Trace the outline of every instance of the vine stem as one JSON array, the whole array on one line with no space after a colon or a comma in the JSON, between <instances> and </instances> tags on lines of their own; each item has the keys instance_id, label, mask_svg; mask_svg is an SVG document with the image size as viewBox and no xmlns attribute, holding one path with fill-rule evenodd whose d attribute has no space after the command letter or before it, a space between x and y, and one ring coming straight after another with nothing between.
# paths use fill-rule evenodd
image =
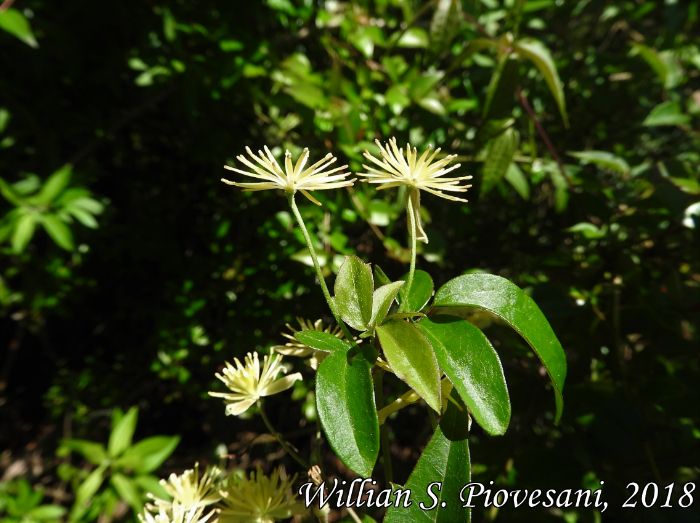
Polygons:
<instances>
[{"instance_id":1,"label":"vine stem","mask_svg":"<svg viewBox=\"0 0 700 523\"><path fill-rule=\"evenodd\" d=\"M294 197L294 193L288 193L288 201L298 225L301 230L308 248L322 291L331 312L348 341L352 342L354 338L343 321L341 319L338 313L325 281L312 240L297 206Z\"/></svg>"},{"instance_id":2,"label":"vine stem","mask_svg":"<svg viewBox=\"0 0 700 523\"><path fill-rule=\"evenodd\" d=\"M296 450L295 451L284 438L274 427L270 421L264 409L261 401L258 401L257 405L262 419L265 425L268 430L278 442L284 451L301 466L306 470L309 470L310 466L299 454Z\"/></svg>"},{"instance_id":3,"label":"vine stem","mask_svg":"<svg viewBox=\"0 0 700 523\"><path fill-rule=\"evenodd\" d=\"M409 271L406 283L404 287L405 290L402 294L407 298L403 300L399 310L403 312L408 302L408 298L413 282L416 265L417 247L416 220L415 211L413 201L418 197L417 193L418 189L412 189L407 200L407 206L408 228L411 255Z\"/></svg>"}]
</instances>

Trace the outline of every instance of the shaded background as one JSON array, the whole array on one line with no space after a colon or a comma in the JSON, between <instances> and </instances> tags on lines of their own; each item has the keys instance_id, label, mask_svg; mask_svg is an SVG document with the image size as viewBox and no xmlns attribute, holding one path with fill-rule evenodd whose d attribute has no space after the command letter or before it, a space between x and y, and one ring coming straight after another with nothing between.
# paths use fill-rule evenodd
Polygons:
<instances>
[{"instance_id":1,"label":"shaded background","mask_svg":"<svg viewBox=\"0 0 700 523\"><path fill-rule=\"evenodd\" d=\"M466 270L481 269L506 276L531 291L562 341L570 365L563 422L553 426L551 394L539 364L520 339L496 325L486 330L502 357L513 403L513 421L507 436L493 439L475 428L471 449L477 479L513 487L578 488L604 480L610 504L622 504L627 482L696 482L700 471L699 244L697 231L700 194L700 32L697 3L641 1L550 1L326 2L283 0L260 2L114 2L17 0L0 20L0 176L4 182L0 229L0 463L7 492L12 479L24 476L50 500L70 507L78 476L61 470L62 463L87 471L79 457L55 456L62 437L107 441L112 408L140 407L137 435L180 434L182 441L159 475L232 454L230 465L245 467L257 460L285 461L270 444L250 442L266 429L256 420L225 419L221 402L206 397L224 360L284 341L278 333L297 316L314 319L328 314L283 199L272 193L244 194L221 184L222 166L247 146L310 147L319 158L329 149L360 171L361 153L376 138L393 136L421 147L431 142L459 155L463 171L475 175L469 205L449 205L427 196L424 203L429 238L418 264L440 284ZM380 265L395 279L407 269L405 224L398 196L358 185L351 191L320 194L324 207L305 206L302 211L319 236L330 278L344 254L355 253ZM303 450L314 446L313 372L302 385L269 403L270 414ZM403 411L392 423L398 481L404 481L431 429L424 408ZM600 516L588 511L502 511L476 514L476 520L598 521ZM84 188L83 212L68 210L61 199L31 200L65 163L68 188ZM696 521L700 501L690 509L603 514L607 521ZM323 462L330 473L349 475L326 448ZM514 51L519 40L537 46L535 55ZM564 96L569 126L555 100ZM122 506L116 519L134 517ZM520 138L509 146L504 133Z\"/></svg>"}]
</instances>

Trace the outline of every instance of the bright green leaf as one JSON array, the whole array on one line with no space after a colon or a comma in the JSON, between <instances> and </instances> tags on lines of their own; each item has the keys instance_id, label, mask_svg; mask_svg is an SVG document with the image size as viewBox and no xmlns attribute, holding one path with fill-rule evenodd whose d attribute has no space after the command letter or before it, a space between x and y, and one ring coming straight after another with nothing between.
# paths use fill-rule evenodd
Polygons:
<instances>
[{"instance_id":1,"label":"bright green leaf","mask_svg":"<svg viewBox=\"0 0 700 523\"><path fill-rule=\"evenodd\" d=\"M339 338L331 333L313 330L303 330L295 333L294 335L297 340L305 345L314 349L326 352L346 352L353 346L345 340Z\"/></svg>"},{"instance_id":2,"label":"bright green leaf","mask_svg":"<svg viewBox=\"0 0 700 523\"><path fill-rule=\"evenodd\" d=\"M379 426L375 402L370 362L360 353L348 360L349 356L348 352L334 352L324 359L318 370L316 380L316 392L318 415L329 443L335 452L346 465L361 476L370 477L377 458L379 449Z\"/></svg>"},{"instance_id":3,"label":"bright green leaf","mask_svg":"<svg viewBox=\"0 0 700 523\"><path fill-rule=\"evenodd\" d=\"M591 150L585 151L569 152L569 155L581 160L585 164L593 164L603 169L619 173L619 174L626 175L630 173L630 167L624 159L607 151Z\"/></svg>"},{"instance_id":4,"label":"bright green leaf","mask_svg":"<svg viewBox=\"0 0 700 523\"><path fill-rule=\"evenodd\" d=\"M434 288L434 284L431 276L425 271L419 269L414 272L414 277L408 298L406 296L406 286L402 287L397 300L401 306L400 309L401 312L418 312L422 310L428 302L432 296ZM401 278L407 282L408 273Z\"/></svg>"},{"instance_id":5,"label":"bright green leaf","mask_svg":"<svg viewBox=\"0 0 700 523\"><path fill-rule=\"evenodd\" d=\"M405 31L401 36L398 42L398 47L409 48L424 48L428 46L429 40L428 34L423 28L413 27Z\"/></svg>"},{"instance_id":6,"label":"bright green leaf","mask_svg":"<svg viewBox=\"0 0 700 523\"><path fill-rule=\"evenodd\" d=\"M66 250L70 251L74 250L73 236L70 229L57 215L51 214L38 215L42 226L47 233L57 245Z\"/></svg>"},{"instance_id":7,"label":"bright green leaf","mask_svg":"<svg viewBox=\"0 0 700 523\"><path fill-rule=\"evenodd\" d=\"M142 440L127 448L121 456L115 463L119 468L133 470L141 474L152 472L159 468L162 464L172 453L179 443L180 439L178 436L154 436Z\"/></svg>"},{"instance_id":8,"label":"bright green leaf","mask_svg":"<svg viewBox=\"0 0 700 523\"><path fill-rule=\"evenodd\" d=\"M438 312L442 307L474 307L483 309L501 318L522 336L540 358L553 383L556 403L556 421L560 418L563 408L563 387L566 375L566 356L560 343L545 316L532 299L523 291L509 280L495 275L485 274L468 274L450 280L437 291L434 302L434 306Z\"/></svg>"},{"instance_id":9,"label":"bright green leaf","mask_svg":"<svg viewBox=\"0 0 700 523\"><path fill-rule=\"evenodd\" d=\"M19 11L13 8L9 8L0 13L0 29L4 30L16 37L31 47L38 48L38 43L32 32L29 22L25 16Z\"/></svg>"},{"instance_id":10,"label":"bright green leaf","mask_svg":"<svg viewBox=\"0 0 700 523\"><path fill-rule=\"evenodd\" d=\"M518 165L514 162L512 162L506 172L505 178L520 196L525 200L529 200L530 196L530 188L527 179Z\"/></svg>"},{"instance_id":11,"label":"bright green leaf","mask_svg":"<svg viewBox=\"0 0 700 523\"><path fill-rule=\"evenodd\" d=\"M681 112L680 104L676 101L666 101L654 107L645 119L642 124L647 127L684 125L688 124L690 120L689 116Z\"/></svg>"},{"instance_id":12,"label":"bright green leaf","mask_svg":"<svg viewBox=\"0 0 700 523\"><path fill-rule=\"evenodd\" d=\"M423 318L417 325L428 338L433 347L441 369L448 377L478 424L491 435L500 435L506 433L511 415L511 407L507 387L500 360L496 352L484 334L476 327L466 320L452 317Z\"/></svg>"},{"instance_id":13,"label":"bright green leaf","mask_svg":"<svg viewBox=\"0 0 700 523\"><path fill-rule=\"evenodd\" d=\"M139 512L141 511L144 501L136 485L127 477L119 473L116 473L111 476L110 481L121 499L131 506L134 511Z\"/></svg>"},{"instance_id":14,"label":"bright green leaf","mask_svg":"<svg viewBox=\"0 0 700 523\"><path fill-rule=\"evenodd\" d=\"M31 200L35 203L42 205L48 205L52 203L69 184L72 174L72 167L70 164L66 164L51 175L43 185L39 193Z\"/></svg>"},{"instance_id":15,"label":"bright green leaf","mask_svg":"<svg viewBox=\"0 0 700 523\"><path fill-rule=\"evenodd\" d=\"M513 47L516 53L532 62L544 77L547 84L556 102L565 125L568 127L568 118L562 82L559 77L556 67L549 51L544 44L536 40L530 39L516 41Z\"/></svg>"},{"instance_id":16,"label":"bright green leaf","mask_svg":"<svg viewBox=\"0 0 700 523\"><path fill-rule=\"evenodd\" d=\"M138 411L137 407L132 407L119 419L113 422L112 430L109 438L108 447L108 452L109 456L114 458L120 456L131 444L134 432L136 427L138 416Z\"/></svg>"},{"instance_id":17,"label":"bright green leaf","mask_svg":"<svg viewBox=\"0 0 700 523\"><path fill-rule=\"evenodd\" d=\"M69 520L74 521L79 520L82 514L86 511L94 496L98 491L104 480L104 476L105 466L100 466L91 472L81 484L76 491L74 503Z\"/></svg>"},{"instance_id":18,"label":"bright green leaf","mask_svg":"<svg viewBox=\"0 0 700 523\"><path fill-rule=\"evenodd\" d=\"M460 499L460 490L471 481L471 469L468 439L468 426L469 422L466 412L450 402L446 411L428 444L423 451L404 488L410 490L412 503L410 507L389 507L383 523L439 522L443 523L462 522L467 523L471 520L469 508L463 508ZM433 507L434 501L428 494L429 487L438 499L437 505ZM432 510L421 509L421 503L427 508Z\"/></svg>"},{"instance_id":19,"label":"bright green leaf","mask_svg":"<svg viewBox=\"0 0 700 523\"><path fill-rule=\"evenodd\" d=\"M60 447L67 450L79 453L81 455L92 464L99 465L106 461L108 457L106 450L102 444L91 441L79 439L67 439L62 441Z\"/></svg>"},{"instance_id":20,"label":"bright green leaf","mask_svg":"<svg viewBox=\"0 0 700 523\"><path fill-rule=\"evenodd\" d=\"M16 222L11 242L14 253L19 253L23 252L33 236L35 229L37 216L31 213L20 215Z\"/></svg>"},{"instance_id":21,"label":"bright green leaf","mask_svg":"<svg viewBox=\"0 0 700 523\"><path fill-rule=\"evenodd\" d=\"M372 311L372 296L374 287L372 273L369 265L364 263L355 256L349 256L342 265L336 279L334 289L336 306L341 317L348 325L357 330L365 330L370 322Z\"/></svg>"},{"instance_id":22,"label":"bright green leaf","mask_svg":"<svg viewBox=\"0 0 700 523\"><path fill-rule=\"evenodd\" d=\"M38 521L57 520L63 517L66 512L66 508L56 505L43 505L28 511L23 521L40 520Z\"/></svg>"},{"instance_id":23,"label":"bright green leaf","mask_svg":"<svg viewBox=\"0 0 700 523\"><path fill-rule=\"evenodd\" d=\"M398 377L407 383L435 412L440 412L441 398L440 373L436 357L431 345L425 335L412 324L404 321L392 320L380 326L376 329L385 357Z\"/></svg>"},{"instance_id":24,"label":"bright green leaf","mask_svg":"<svg viewBox=\"0 0 700 523\"><path fill-rule=\"evenodd\" d=\"M387 314L397 295L404 284L404 281L398 281L384 285L375 290L373 294L372 313L369 327L371 328L379 324L383 321Z\"/></svg>"}]
</instances>

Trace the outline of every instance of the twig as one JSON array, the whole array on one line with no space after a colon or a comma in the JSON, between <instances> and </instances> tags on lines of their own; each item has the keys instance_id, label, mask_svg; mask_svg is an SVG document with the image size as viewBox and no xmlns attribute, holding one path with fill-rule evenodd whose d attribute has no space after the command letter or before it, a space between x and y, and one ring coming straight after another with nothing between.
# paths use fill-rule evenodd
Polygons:
<instances>
[{"instance_id":1,"label":"twig","mask_svg":"<svg viewBox=\"0 0 700 523\"><path fill-rule=\"evenodd\" d=\"M560 172L570 188L573 186L571 179L565 171L563 163L556 149L550 139L548 134L542 125L526 97L519 86L516 90L517 97L520 104L533 122L539 135L544 143L549 153L552 157L557 165Z\"/></svg>"},{"instance_id":2,"label":"twig","mask_svg":"<svg viewBox=\"0 0 700 523\"><path fill-rule=\"evenodd\" d=\"M0 13L3 12L4 12L10 8L14 2L14 0L4 0L4 1L0 6Z\"/></svg>"}]
</instances>

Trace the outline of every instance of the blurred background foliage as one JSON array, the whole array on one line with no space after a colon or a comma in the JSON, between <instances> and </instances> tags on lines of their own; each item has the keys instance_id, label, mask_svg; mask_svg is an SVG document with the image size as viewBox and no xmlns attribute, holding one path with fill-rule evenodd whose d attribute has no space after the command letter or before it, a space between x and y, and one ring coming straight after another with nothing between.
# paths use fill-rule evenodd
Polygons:
<instances>
[{"instance_id":1,"label":"blurred background foliage","mask_svg":"<svg viewBox=\"0 0 700 523\"><path fill-rule=\"evenodd\" d=\"M514 487L580 488L604 480L611 503L621 504L628 481L696 481L700 472L700 363L698 321L700 314L700 5L692 1L507 0L363 1L267 0L263 2L118 2L15 0L0 15L0 440L0 514L8 521L54 521L69 513L77 520L128 518L143 494L136 477L148 477L177 445L177 438L160 436L163 446L143 471L115 466L101 444L124 416L118 411L138 404L140 421L125 443L163 433L182 439L160 473L228 459L237 466L278 459L258 422L224 418L222 404L205 396L223 360L282 342L279 332L297 316L315 320L324 310L303 244L282 199L267 193L244 194L221 185L222 166L247 146L337 153L356 171L375 138L395 137L421 147L430 143L460 155L461 171L475 175L469 204L446 206L429 197L422 203L428 237L418 263L440 283L467 270L481 269L506 276L529 290L546 313L567 351L570 368L563 422L555 427L543 373L520 339L494 325L488 331L503 358L515 413L507 436L493 439L476 430L471 437L476 479ZM308 205L302 211L319 236L329 278L349 252L377 261L394 279L404 273L408 256L400 197L358 184L351 191L317 194L324 207ZM282 397L268 407L279 425L303 449L317 444L311 379L294 388L292 409ZM403 482L431 428L421 409L406 409L392 424L398 479ZM601 515L586 511L503 511L478 512L477 521L598 521ZM694 511L604 515L614 520L691 521L698 514ZM318 454L329 474L348 474L326 449ZM85 511L73 502L93 486L97 505ZM99 468L101 484L84 486Z\"/></svg>"}]
</instances>

